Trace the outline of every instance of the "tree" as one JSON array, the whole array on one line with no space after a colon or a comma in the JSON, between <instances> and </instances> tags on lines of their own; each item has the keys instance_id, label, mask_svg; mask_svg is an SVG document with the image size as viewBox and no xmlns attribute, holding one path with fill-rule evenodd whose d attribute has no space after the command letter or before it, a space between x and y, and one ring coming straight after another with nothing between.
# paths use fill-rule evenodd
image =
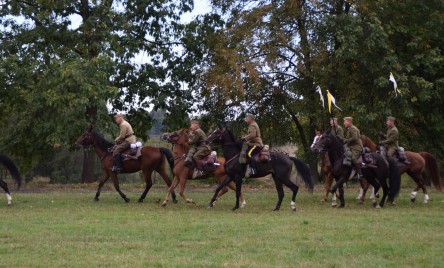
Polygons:
<instances>
[{"instance_id":1,"label":"tree","mask_svg":"<svg viewBox=\"0 0 444 268\"><path fill-rule=\"evenodd\" d=\"M183 50L178 49L184 28L179 21L181 14L192 10L192 1L171 2L157 1L90 0L68 1L38 1L6 0L1 3L0 16L2 41L0 45L1 65L0 74L2 79L0 89L2 96L0 106L4 112L1 116L7 126L1 130L0 144L3 150L19 156L28 168L45 159L55 144L66 146L73 143L75 139L88 124L94 124L105 133L115 132L115 128L110 125L111 118L108 114L108 109L126 112L136 126L136 134L143 138L151 126L151 120L145 109L154 104L155 108L167 107L170 96L179 94L182 87L180 79L186 77L185 70L179 77L174 69L182 57ZM92 173L93 158L85 159L84 178L89 181L94 180ZM146 60L140 63L134 63L135 57L145 56Z\"/></svg>"}]
</instances>

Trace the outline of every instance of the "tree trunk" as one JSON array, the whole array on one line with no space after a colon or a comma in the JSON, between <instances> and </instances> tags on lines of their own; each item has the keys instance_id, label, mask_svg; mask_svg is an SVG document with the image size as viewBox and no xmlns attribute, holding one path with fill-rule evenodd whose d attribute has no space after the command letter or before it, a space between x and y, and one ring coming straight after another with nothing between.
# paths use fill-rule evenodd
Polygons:
<instances>
[{"instance_id":1,"label":"tree trunk","mask_svg":"<svg viewBox=\"0 0 444 268\"><path fill-rule=\"evenodd\" d=\"M88 149L84 150L83 170L82 172L81 183L91 183L96 181L96 179L94 176L95 164L96 156L94 151L92 150L86 150Z\"/></svg>"}]
</instances>

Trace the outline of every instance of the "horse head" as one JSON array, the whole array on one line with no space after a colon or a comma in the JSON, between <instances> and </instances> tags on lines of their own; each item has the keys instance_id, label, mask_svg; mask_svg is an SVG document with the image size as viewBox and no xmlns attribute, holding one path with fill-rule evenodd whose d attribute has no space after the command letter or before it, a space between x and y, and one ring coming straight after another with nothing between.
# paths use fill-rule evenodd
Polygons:
<instances>
[{"instance_id":1,"label":"horse head","mask_svg":"<svg viewBox=\"0 0 444 268\"><path fill-rule=\"evenodd\" d=\"M323 133L321 136L313 146L312 149L315 152L320 154L321 153L325 152L340 144L339 140L335 137L337 136L331 134Z\"/></svg>"},{"instance_id":2,"label":"horse head","mask_svg":"<svg viewBox=\"0 0 444 268\"><path fill-rule=\"evenodd\" d=\"M76 140L75 144L76 146L81 147L85 146L90 145L93 143L93 135L94 129L92 125Z\"/></svg>"},{"instance_id":3,"label":"horse head","mask_svg":"<svg viewBox=\"0 0 444 268\"><path fill-rule=\"evenodd\" d=\"M188 136L184 134L186 134L186 130L183 128L181 129L170 133L166 133L162 134L161 139L172 144L187 144L188 142Z\"/></svg>"},{"instance_id":4,"label":"horse head","mask_svg":"<svg viewBox=\"0 0 444 268\"><path fill-rule=\"evenodd\" d=\"M222 140L223 135L226 129L225 127L224 127L220 124L218 128L217 128L207 137L206 144L211 145L220 145L223 143Z\"/></svg>"}]
</instances>

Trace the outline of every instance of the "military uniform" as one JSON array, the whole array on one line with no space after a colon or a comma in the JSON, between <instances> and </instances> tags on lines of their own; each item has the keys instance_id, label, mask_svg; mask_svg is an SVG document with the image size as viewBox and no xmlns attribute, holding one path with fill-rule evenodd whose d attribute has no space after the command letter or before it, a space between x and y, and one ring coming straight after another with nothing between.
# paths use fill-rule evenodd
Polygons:
<instances>
[{"instance_id":1,"label":"military uniform","mask_svg":"<svg viewBox=\"0 0 444 268\"><path fill-rule=\"evenodd\" d=\"M113 150L113 156L115 160L115 166L113 167L113 171L118 172L122 171L122 158L121 153L130 148L131 144L136 142L136 137L130 124L122 118L122 120L119 125L120 130L119 135L115 140L116 144L116 145ZM119 117L123 117L120 115L116 116Z\"/></svg>"},{"instance_id":2,"label":"military uniform","mask_svg":"<svg viewBox=\"0 0 444 268\"><path fill-rule=\"evenodd\" d=\"M207 144L206 146L205 142L207 138L206 134L199 128L197 128L190 134L189 139L189 145L191 145L190 151L193 150L196 152L192 155L192 158L196 161L201 159L208 155L211 151L211 149Z\"/></svg>"},{"instance_id":3,"label":"military uniform","mask_svg":"<svg viewBox=\"0 0 444 268\"><path fill-rule=\"evenodd\" d=\"M342 127L340 126L333 126L329 129L331 130L327 133L330 134L335 135L341 138L342 139L344 139L344 131Z\"/></svg>"},{"instance_id":4,"label":"military uniform","mask_svg":"<svg viewBox=\"0 0 444 268\"><path fill-rule=\"evenodd\" d=\"M347 128L346 138L345 136L344 142L352 152L352 161L356 161L360 159L359 158L363 150L363 147L362 142L360 138L360 132L358 128L356 126L352 125L351 127Z\"/></svg>"},{"instance_id":5,"label":"military uniform","mask_svg":"<svg viewBox=\"0 0 444 268\"><path fill-rule=\"evenodd\" d=\"M246 156L248 156L251 169L251 175L255 175L257 168L257 164L253 157L261 151L263 147L263 143L261 137L261 133L258 124L253 120L254 116L248 113L247 118L250 117L252 121L248 124L248 134L241 138L245 141L242 148L239 159L239 163L243 164L246 163Z\"/></svg>"},{"instance_id":6,"label":"military uniform","mask_svg":"<svg viewBox=\"0 0 444 268\"><path fill-rule=\"evenodd\" d=\"M398 143L398 139L399 133L396 127L397 126L392 126L387 130L387 134L384 136L385 140L382 140L381 143L385 146L387 154L387 156L392 156L395 154L399 147Z\"/></svg>"}]
</instances>

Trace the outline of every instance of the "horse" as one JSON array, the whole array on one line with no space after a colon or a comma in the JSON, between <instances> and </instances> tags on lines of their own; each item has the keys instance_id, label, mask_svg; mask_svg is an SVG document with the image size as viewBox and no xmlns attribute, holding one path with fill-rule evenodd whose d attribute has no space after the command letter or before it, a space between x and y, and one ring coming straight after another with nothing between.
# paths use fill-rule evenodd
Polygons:
<instances>
[{"instance_id":1,"label":"horse","mask_svg":"<svg viewBox=\"0 0 444 268\"><path fill-rule=\"evenodd\" d=\"M17 167L13 161L7 156L2 154L0 154L0 161L3 165L9 172L12 178L16 181L18 188L20 188L22 181L22 179ZM4 190L6 194L7 204L10 205L12 204L12 198L7 184L4 180L0 178L0 187Z\"/></svg>"},{"instance_id":2,"label":"horse","mask_svg":"<svg viewBox=\"0 0 444 268\"><path fill-rule=\"evenodd\" d=\"M313 191L314 185L308 166L301 161L295 158L291 158L283 153L274 152L270 153L271 160L267 163L257 163L257 174L253 177L262 177L271 174L274 181L276 189L278 193L278 201L274 211L279 211L284 195L283 184L291 189L293 193L290 205L292 211L296 211L296 205L295 201L299 188L297 184L300 179L304 181L311 191ZM229 182L234 181L236 185L236 203L232 210L239 209L239 201L241 194L242 183L247 171L247 164L239 164L239 157L241 150L242 142L237 142L232 132L221 124L217 129L212 132L207 139L207 144L212 145L218 145L222 146L224 157L226 159L225 166L227 177L217 188L208 206L209 208L213 207L213 203L221 189L226 186Z\"/></svg>"},{"instance_id":3,"label":"horse","mask_svg":"<svg viewBox=\"0 0 444 268\"><path fill-rule=\"evenodd\" d=\"M322 155L321 153L321 168L322 172L324 175L324 195L321 200L322 203L326 202L330 193L331 186L333 182L334 178L332 173L331 171L332 167L327 153L323 153ZM337 206L336 195L332 195L332 202L331 206L335 207Z\"/></svg>"},{"instance_id":4,"label":"horse","mask_svg":"<svg viewBox=\"0 0 444 268\"><path fill-rule=\"evenodd\" d=\"M393 202L400 189L400 175L396 164L393 159L385 160L382 156L372 152L371 156L373 160L373 164L365 166L362 170L363 177L371 184L375 187L381 186L383 189L383 196L376 207L383 207L387 197L390 202ZM345 204L343 185L349 178L352 171L352 167L343 165L344 155L344 149L343 144L335 135L329 134L323 134L321 137L313 147L318 153L327 152L330 161L332 165L332 173L337 183L331 188L331 193L335 194L338 189L339 191L340 205L341 209ZM361 179L361 185L365 182ZM388 177L389 183L386 182Z\"/></svg>"},{"instance_id":5,"label":"horse","mask_svg":"<svg viewBox=\"0 0 444 268\"><path fill-rule=\"evenodd\" d=\"M191 199L187 198L184 194L185 187L187 180L192 179L193 177L194 170L184 165L184 161L189 150L188 141L188 136L185 129L183 129L170 133L166 133L162 135L162 139L172 144L173 148L174 162L174 179L162 204L162 206L166 206L169 200L169 196L177 186L179 183L179 193L186 203L196 203ZM227 175L224 168L225 159L221 157L218 157L216 163L220 164L215 169L208 173L199 175L194 179L204 179L213 176L220 185ZM218 195L218 199L229 190L225 186ZM236 189L234 182L229 182L228 187L235 191ZM241 196L242 203L241 207L245 207L246 203L242 195Z\"/></svg>"},{"instance_id":6,"label":"horse","mask_svg":"<svg viewBox=\"0 0 444 268\"><path fill-rule=\"evenodd\" d=\"M123 161L123 173L133 173L142 170L144 175L145 185L145 189L144 191L138 200L138 202L143 202L152 185L151 175L153 171L158 172L168 186L171 186L171 182L166 172L165 165L167 161L172 171L173 164L172 155L168 149L148 146L143 146L140 151L141 155L136 159L131 159ZM82 147L92 145L101 161L101 165L103 172L94 200L98 202L101 190L106 181L111 177L116 190L127 203L131 200L120 190L119 181L116 173L111 171L114 164L114 159L110 150L114 145L114 143L109 142L97 133L91 125L78 139L75 144ZM175 193L173 191L172 195L174 204L177 202Z\"/></svg>"},{"instance_id":7,"label":"horse","mask_svg":"<svg viewBox=\"0 0 444 268\"><path fill-rule=\"evenodd\" d=\"M423 176L422 175L425 170L429 175L432 182L435 187L439 192L443 192L440 175L440 171L439 167L438 162L435 157L431 154L427 152L419 152L405 151L406 158L412 164L408 165L403 164L399 168L401 174L406 173L416 182L417 186L413 190L410 195L411 203L416 201L417 192L422 189L424 196L423 203L428 203L429 199L430 199L428 193ZM373 152L378 152L378 147L369 137L362 135L361 138L364 146L369 148Z\"/></svg>"}]
</instances>

